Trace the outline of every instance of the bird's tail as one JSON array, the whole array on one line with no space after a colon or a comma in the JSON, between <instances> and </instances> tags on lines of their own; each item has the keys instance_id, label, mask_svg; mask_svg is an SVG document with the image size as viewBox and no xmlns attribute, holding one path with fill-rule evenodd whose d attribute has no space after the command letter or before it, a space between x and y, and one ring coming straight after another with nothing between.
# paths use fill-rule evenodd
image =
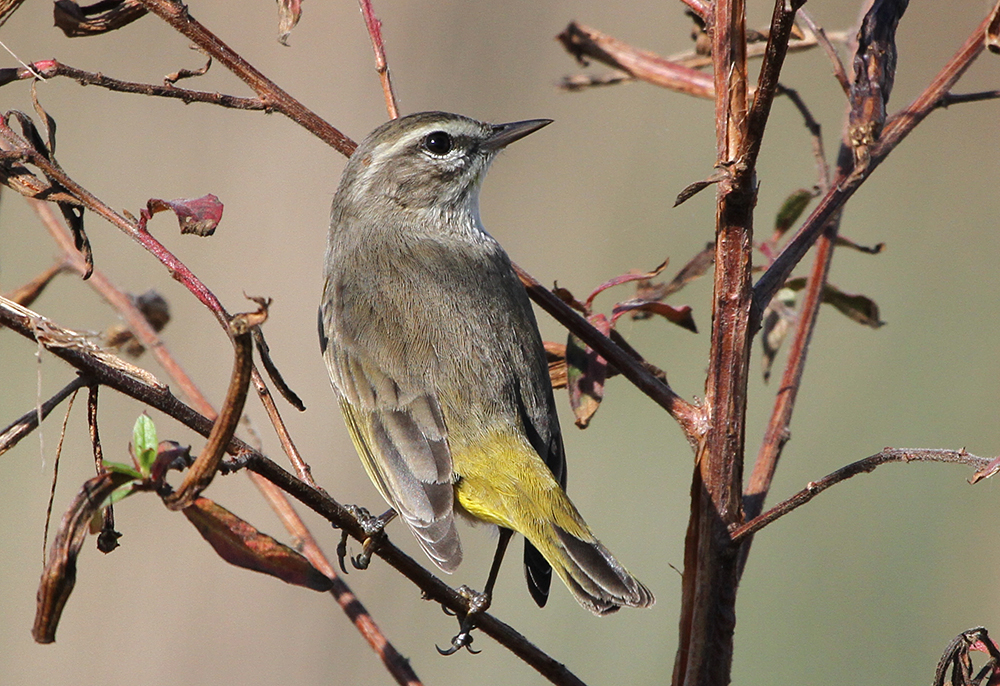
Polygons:
<instances>
[{"instance_id":1,"label":"bird's tail","mask_svg":"<svg viewBox=\"0 0 1000 686\"><path fill-rule=\"evenodd\" d=\"M540 530L536 527L525 527L534 530L525 534L534 546L539 550L581 605L597 615L609 614L623 607L650 607L656 602L651 592L629 572L589 530L580 519L582 532L571 533L554 522L543 525Z\"/></svg>"}]
</instances>

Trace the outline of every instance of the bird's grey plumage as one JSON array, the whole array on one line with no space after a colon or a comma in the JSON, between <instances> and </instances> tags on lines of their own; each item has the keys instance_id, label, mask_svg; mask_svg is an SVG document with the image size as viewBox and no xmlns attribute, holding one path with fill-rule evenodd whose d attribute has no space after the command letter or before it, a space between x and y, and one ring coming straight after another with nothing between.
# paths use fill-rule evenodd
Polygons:
<instances>
[{"instance_id":1,"label":"bird's grey plumage","mask_svg":"<svg viewBox=\"0 0 1000 686\"><path fill-rule=\"evenodd\" d=\"M441 403L457 408L478 407L480 414L505 422L528 423L544 448L562 462L561 440L545 360L537 356L541 343L530 304L501 246L481 229L477 211L463 212L443 224L455 229L442 236L437 198L423 198L412 189L429 168L418 166L372 174L370 182L358 185L358 176L370 166L374 150L387 142L380 135L385 126L371 134L352 156L338 191L338 211L332 216L320 334L335 331L334 340L324 341L324 354L336 388L354 409L356 423L367 424L382 453L396 469L375 469L372 475L382 494L413 530L427 554L445 571L453 571L462 559L461 547L455 526L451 459L446 445L447 430L441 418ZM400 204L411 210L411 223L401 232L372 219L379 204ZM506 396L505 401L475 392L478 384L501 386ZM470 379L466 386L441 390L438 377ZM472 134L481 135L483 124L455 116ZM472 171L458 162L445 173L459 175ZM418 133L427 127L419 116L408 122ZM478 193L480 179L474 179L467 192ZM333 313L339 313L340 327L330 326ZM520 416L509 417L512 408L521 408ZM436 121L440 113L428 113L427 120Z\"/></svg>"}]
</instances>

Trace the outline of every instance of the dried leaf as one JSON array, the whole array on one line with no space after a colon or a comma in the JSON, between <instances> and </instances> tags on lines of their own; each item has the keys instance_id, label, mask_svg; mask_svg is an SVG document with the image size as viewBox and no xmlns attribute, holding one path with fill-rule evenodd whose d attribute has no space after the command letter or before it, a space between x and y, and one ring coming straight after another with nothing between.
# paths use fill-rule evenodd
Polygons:
<instances>
[{"instance_id":1,"label":"dried leaf","mask_svg":"<svg viewBox=\"0 0 1000 686\"><path fill-rule=\"evenodd\" d=\"M163 211L170 210L177 216L182 234L193 233L200 236L209 236L213 234L222 217L224 206L214 194L208 194L200 198L167 200L153 199L149 200L145 209L140 211L140 227L145 229L146 224L153 214Z\"/></svg>"},{"instance_id":2,"label":"dried leaf","mask_svg":"<svg viewBox=\"0 0 1000 686\"><path fill-rule=\"evenodd\" d=\"M76 560L88 532L89 524L93 516L101 510L106 500L116 489L132 480L132 476L109 471L85 482L62 518L59 529L50 549L48 559L42 574L37 595L36 614L32 634L36 642L45 644L54 642L56 630L63 610L75 584L76 576Z\"/></svg>"},{"instance_id":3,"label":"dried leaf","mask_svg":"<svg viewBox=\"0 0 1000 686\"><path fill-rule=\"evenodd\" d=\"M100 34L121 28L145 15L147 11L138 0L102 0L92 5L81 7L72 0L57 0L54 4L54 13L55 25L62 30L67 37L82 37Z\"/></svg>"},{"instance_id":4,"label":"dried leaf","mask_svg":"<svg viewBox=\"0 0 1000 686\"><path fill-rule=\"evenodd\" d=\"M867 254L875 255L881 253L885 247L885 243L879 243L874 246L864 246L856 243L849 239L838 234L834 244L838 247L845 247Z\"/></svg>"},{"instance_id":5,"label":"dried leaf","mask_svg":"<svg viewBox=\"0 0 1000 686\"><path fill-rule=\"evenodd\" d=\"M669 321L697 334L697 328L693 318L691 306L683 306L675 307L662 302L634 299L616 304L612 313L612 323L616 322L625 313L639 311L662 316Z\"/></svg>"},{"instance_id":6,"label":"dried leaf","mask_svg":"<svg viewBox=\"0 0 1000 686\"><path fill-rule=\"evenodd\" d=\"M762 349L762 370L765 383L769 380L774 361L788 333L796 323L797 317L794 309L795 295L791 290L783 289L770 302L763 315L763 319L761 339Z\"/></svg>"},{"instance_id":7,"label":"dried leaf","mask_svg":"<svg viewBox=\"0 0 1000 686\"><path fill-rule=\"evenodd\" d=\"M878 328L885 324L879 317L879 309L876 303L869 297L862 295L845 293L838 288L830 284L825 284L822 296L822 301L833 306L840 312L854 321L872 328ZM786 282L785 287L794 291L799 291L805 287L807 281L803 276Z\"/></svg>"},{"instance_id":8,"label":"dried leaf","mask_svg":"<svg viewBox=\"0 0 1000 686\"><path fill-rule=\"evenodd\" d=\"M205 65L197 69L180 69L164 77L164 83L172 85L183 79L192 78L205 75L209 70L212 64L212 58L208 57Z\"/></svg>"},{"instance_id":9,"label":"dried leaf","mask_svg":"<svg viewBox=\"0 0 1000 686\"><path fill-rule=\"evenodd\" d=\"M25 307L30 307L34 301L57 275L69 269L68 263L63 262L58 262L28 283L5 295L9 299Z\"/></svg>"},{"instance_id":10,"label":"dried leaf","mask_svg":"<svg viewBox=\"0 0 1000 686\"><path fill-rule=\"evenodd\" d=\"M604 394L604 385L607 375L607 360L570 332L565 351L567 386L571 406L576 418L576 425L581 428L586 428L600 405ZM610 333L611 325L603 314L598 314L588 317L591 324L606 336Z\"/></svg>"},{"instance_id":11,"label":"dried leaf","mask_svg":"<svg viewBox=\"0 0 1000 686\"><path fill-rule=\"evenodd\" d=\"M127 295L156 333L162 331L170 319L169 303L156 290L151 289L139 296ZM108 327L102 335L105 347L115 350L121 350L130 356L137 357L143 353L145 348L135 337L131 330L126 325L118 323Z\"/></svg>"},{"instance_id":12,"label":"dried leaf","mask_svg":"<svg viewBox=\"0 0 1000 686\"><path fill-rule=\"evenodd\" d=\"M632 272L615 277L603 283L591 292L584 305L589 312L594 300L599 294L608 289L615 286L636 281L647 281L659 275L666 267L669 262L669 257L658 266L651 271L643 274Z\"/></svg>"},{"instance_id":13,"label":"dried leaf","mask_svg":"<svg viewBox=\"0 0 1000 686\"><path fill-rule=\"evenodd\" d=\"M705 248L691 259L668 284L658 283L654 284L650 281L641 281L637 284L636 293L636 300L662 300L681 289L688 284L706 273L707 269L714 263L714 253L715 247L713 243L707 243ZM641 311L636 311L632 313L633 319L647 319L650 315Z\"/></svg>"},{"instance_id":14,"label":"dried leaf","mask_svg":"<svg viewBox=\"0 0 1000 686\"><path fill-rule=\"evenodd\" d=\"M991 20L987 28L986 35L986 45L989 50L994 53L1000 53L1000 2L995 7L992 14Z\"/></svg>"},{"instance_id":15,"label":"dried leaf","mask_svg":"<svg viewBox=\"0 0 1000 686\"><path fill-rule=\"evenodd\" d=\"M287 583L301 586L322 592L329 590L332 585L331 580L311 565L305 557L266 534L262 533L248 523L214 502L200 496L182 512L223 559L233 565L277 577Z\"/></svg>"},{"instance_id":16,"label":"dried leaf","mask_svg":"<svg viewBox=\"0 0 1000 686\"><path fill-rule=\"evenodd\" d=\"M985 627L975 627L961 633L949 643L936 668L933 686L990 686L1000 680L998 673L1000 669L1000 651L989 636ZM974 677L972 660L969 653L973 650L985 652L991 657L984 666Z\"/></svg>"},{"instance_id":17,"label":"dried leaf","mask_svg":"<svg viewBox=\"0 0 1000 686\"><path fill-rule=\"evenodd\" d=\"M849 115L849 134L854 151L856 164L860 167L866 167L870 149L879 139L886 117L886 107L894 82L897 58L895 39L897 26L907 7L909 0L875 0L862 22L857 39L857 49L853 63L855 76L851 91L851 109Z\"/></svg>"},{"instance_id":18,"label":"dried leaf","mask_svg":"<svg viewBox=\"0 0 1000 686\"><path fill-rule=\"evenodd\" d=\"M729 170L725 169L719 169L705 179L691 183L683 189L676 198L673 206L676 207L685 202L692 197L706 188L723 180L730 174Z\"/></svg>"},{"instance_id":19,"label":"dried leaf","mask_svg":"<svg viewBox=\"0 0 1000 686\"><path fill-rule=\"evenodd\" d=\"M287 46L290 34L299 21L301 16L301 0L277 0L279 15L279 35L278 39L281 44Z\"/></svg>"}]
</instances>

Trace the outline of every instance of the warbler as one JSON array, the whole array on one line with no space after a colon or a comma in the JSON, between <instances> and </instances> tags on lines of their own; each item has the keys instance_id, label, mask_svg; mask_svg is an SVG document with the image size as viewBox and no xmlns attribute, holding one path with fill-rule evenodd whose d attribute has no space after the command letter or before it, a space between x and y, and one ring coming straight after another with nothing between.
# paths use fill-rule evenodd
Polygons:
<instances>
[{"instance_id":1,"label":"warbler","mask_svg":"<svg viewBox=\"0 0 1000 686\"><path fill-rule=\"evenodd\" d=\"M444 112L424 112L389 121L373 131L352 154L333 200L319 326L322 353L352 439L371 480L437 567L450 574L463 560L456 515L499 526L503 546L513 530L525 536L525 569L530 593L540 607L547 601L552 568L583 607L601 616L623 607L653 606L654 595L622 566L594 535L565 493L566 461L545 353L531 305L504 249L482 228L479 206L480 187L491 162L504 147L552 122L542 119L495 125ZM501 545L486 590L490 592L503 551Z\"/></svg>"}]
</instances>

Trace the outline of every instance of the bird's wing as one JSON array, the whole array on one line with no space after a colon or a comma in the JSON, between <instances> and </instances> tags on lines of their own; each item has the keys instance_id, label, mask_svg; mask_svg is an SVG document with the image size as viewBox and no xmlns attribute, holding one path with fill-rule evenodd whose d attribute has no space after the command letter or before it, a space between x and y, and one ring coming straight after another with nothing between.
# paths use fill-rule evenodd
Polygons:
<instances>
[{"instance_id":1,"label":"bird's wing","mask_svg":"<svg viewBox=\"0 0 1000 686\"><path fill-rule=\"evenodd\" d=\"M320 325L324 356L335 387L341 397L341 407L355 446L371 479L386 500L407 524L430 559L445 572L453 572L462 560L462 550L454 519L454 489L452 461L447 438L447 431L437 399L431 388L415 388L411 377L403 388L389 373L360 351L343 331L338 332L338 341L327 340L324 318L329 314L321 310Z\"/></svg>"}]
</instances>

